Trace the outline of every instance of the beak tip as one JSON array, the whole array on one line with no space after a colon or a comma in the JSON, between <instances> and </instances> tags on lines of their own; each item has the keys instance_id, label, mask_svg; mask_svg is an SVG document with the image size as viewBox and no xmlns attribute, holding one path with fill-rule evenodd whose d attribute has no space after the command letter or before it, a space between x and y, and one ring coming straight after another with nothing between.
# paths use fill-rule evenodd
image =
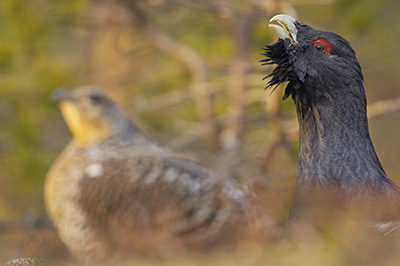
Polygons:
<instances>
[{"instance_id":1,"label":"beak tip","mask_svg":"<svg viewBox=\"0 0 400 266\"><path fill-rule=\"evenodd\" d=\"M297 20L294 18L288 15L283 14L279 14L274 16L268 21L270 22L269 26L275 33L279 38L284 39L288 38L292 40L293 43L297 43L297 29L296 24Z\"/></svg>"},{"instance_id":2,"label":"beak tip","mask_svg":"<svg viewBox=\"0 0 400 266\"><path fill-rule=\"evenodd\" d=\"M57 88L50 93L49 98L51 101L55 102L59 102L61 100L69 99L70 97L69 92L64 88Z\"/></svg>"},{"instance_id":3,"label":"beak tip","mask_svg":"<svg viewBox=\"0 0 400 266\"><path fill-rule=\"evenodd\" d=\"M293 23L297 21L298 20L293 17L289 15L283 14L278 14L274 16L269 20L270 24L272 22L278 22Z\"/></svg>"}]
</instances>

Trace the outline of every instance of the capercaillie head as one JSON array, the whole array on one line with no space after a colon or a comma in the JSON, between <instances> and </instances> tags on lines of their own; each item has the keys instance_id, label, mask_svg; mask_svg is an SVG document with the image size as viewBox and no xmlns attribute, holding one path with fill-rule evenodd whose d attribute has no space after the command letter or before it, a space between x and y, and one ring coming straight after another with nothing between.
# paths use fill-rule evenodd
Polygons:
<instances>
[{"instance_id":1,"label":"capercaillie head","mask_svg":"<svg viewBox=\"0 0 400 266\"><path fill-rule=\"evenodd\" d=\"M266 59L262 60L262 64L272 64L276 65L271 74L265 78L270 78L266 88L276 88L279 84L286 83L284 100L291 95L296 105L299 128L299 160L297 181L289 218L291 224L309 210L315 211L316 217L325 212L327 206L339 206L342 200L345 205L350 202L363 204L357 206L361 209L367 208L374 211L382 209L377 203L382 200L389 207L389 200L394 202L394 213L386 212L386 216L397 215L400 190L387 176L377 156L369 134L365 95L362 71L354 51L349 42L336 33L314 29L287 15L277 15L272 18L269 25L279 38L278 42L264 47ZM310 218L310 221L319 219Z\"/></svg>"},{"instance_id":2,"label":"capercaillie head","mask_svg":"<svg viewBox=\"0 0 400 266\"><path fill-rule=\"evenodd\" d=\"M267 87L275 89L279 84L287 82L283 100L291 96L298 106L298 110L302 117L306 111L310 109L312 104L326 100L331 101L339 101L345 97L352 96L360 98L365 105L365 96L364 89L360 85L363 80L361 69L354 52L348 41L336 33L314 29L307 25L302 23L287 15L276 15L270 21L270 26L280 39L275 43L264 47L266 58L260 61L264 64L276 64L275 70L265 78L270 78ZM355 87L358 87L352 91L350 90Z\"/></svg>"},{"instance_id":3,"label":"capercaillie head","mask_svg":"<svg viewBox=\"0 0 400 266\"><path fill-rule=\"evenodd\" d=\"M62 114L74 138L74 140L81 144L87 144L106 139L111 136L129 130L131 123L122 109L104 94L100 88L95 86L85 86L76 88L70 91L63 89L56 89L51 96L58 104Z\"/></svg>"}]
</instances>

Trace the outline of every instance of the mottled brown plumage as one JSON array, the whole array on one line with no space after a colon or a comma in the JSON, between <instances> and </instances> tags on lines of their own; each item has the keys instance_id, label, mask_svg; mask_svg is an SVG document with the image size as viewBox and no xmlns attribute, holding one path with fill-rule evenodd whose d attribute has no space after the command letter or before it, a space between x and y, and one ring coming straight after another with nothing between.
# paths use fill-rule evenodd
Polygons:
<instances>
[{"instance_id":1,"label":"mottled brown plumage","mask_svg":"<svg viewBox=\"0 0 400 266\"><path fill-rule=\"evenodd\" d=\"M167 150L161 147L145 135L132 123L121 109L96 87L82 87L71 91L59 90L53 94L59 104L62 113L74 137L49 170L45 186L45 200L49 214L56 227L60 237L73 254L88 261L102 260L116 251L126 254L145 252L176 252L185 251L191 248L210 248L222 242L228 243L244 222L244 211L247 201L243 192L234 183L219 178L195 162L177 157Z\"/></svg>"},{"instance_id":2,"label":"mottled brown plumage","mask_svg":"<svg viewBox=\"0 0 400 266\"><path fill-rule=\"evenodd\" d=\"M58 262L54 262L49 260L37 258L20 258L4 263L3 266L74 266L73 264L69 264Z\"/></svg>"}]
</instances>

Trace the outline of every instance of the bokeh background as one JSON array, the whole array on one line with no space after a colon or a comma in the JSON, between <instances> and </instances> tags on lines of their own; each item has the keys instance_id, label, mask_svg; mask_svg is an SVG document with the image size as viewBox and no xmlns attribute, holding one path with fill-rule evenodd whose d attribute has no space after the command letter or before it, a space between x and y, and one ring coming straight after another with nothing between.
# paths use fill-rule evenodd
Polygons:
<instances>
[{"instance_id":1,"label":"bokeh background","mask_svg":"<svg viewBox=\"0 0 400 266\"><path fill-rule=\"evenodd\" d=\"M116 101L122 105L132 118L145 132L170 149L195 159L224 176L236 179L245 186L254 187L265 192L264 203L278 222L283 224L287 216L297 169L298 137L294 106L292 100L280 101L284 91L280 87L273 93L264 90L266 81L262 78L272 71L270 66L260 66L262 46L273 42L277 39L268 27L268 20L277 13L287 13L316 28L334 31L348 39L356 51L365 76L365 86L369 105L370 131L378 154L387 173L396 183L400 183L400 2L396 0L251 0L113 0L52 0L1 0L0 5L0 261L20 256L34 256L43 243L53 243L45 229L48 225L42 196L44 180L50 164L72 138L57 108L47 97L57 87L69 88L89 84L100 85Z\"/></svg>"}]
</instances>

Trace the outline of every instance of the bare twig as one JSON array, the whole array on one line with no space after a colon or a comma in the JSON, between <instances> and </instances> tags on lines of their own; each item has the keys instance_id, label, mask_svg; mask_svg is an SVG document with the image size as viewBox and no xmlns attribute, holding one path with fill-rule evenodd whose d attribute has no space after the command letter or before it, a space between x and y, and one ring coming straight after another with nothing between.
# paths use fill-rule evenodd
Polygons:
<instances>
[{"instance_id":1,"label":"bare twig","mask_svg":"<svg viewBox=\"0 0 400 266\"><path fill-rule=\"evenodd\" d=\"M254 20L255 14L259 12L251 7L246 10L240 10L245 13L243 16L239 16L234 12L233 8L227 5L224 1L220 0L218 1L209 1L210 8L213 9L229 31L232 38L235 50L234 56L227 85L227 89L230 96L231 101L230 119L227 120L227 125L221 135L221 142L225 151L229 151L236 150L239 145L239 138L243 128L244 115L247 102L247 75L250 68L249 57L249 46L250 37L249 35L254 24Z\"/></svg>"},{"instance_id":2,"label":"bare twig","mask_svg":"<svg viewBox=\"0 0 400 266\"><path fill-rule=\"evenodd\" d=\"M273 128L273 138L272 143L266 150L262 162L261 166L261 170L264 170L268 168L268 165L272 159L276 151L286 140L286 133L284 129L283 121L279 115L281 102L279 94L272 94L271 97L267 98L266 105L265 104L266 109L266 113L269 115L271 124Z\"/></svg>"},{"instance_id":3,"label":"bare twig","mask_svg":"<svg viewBox=\"0 0 400 266\"><path fill-rule=\"evenodd\" d=\"M368 105L368 117L370 118L378 116L389 113L392 113L400 110L400 96L399 98L388 100L381 100L377 102L371 103L373 104Z\"/></svg>"},{"instance_id":4,"label":"bare twig","mask_svg":"<svg viewBox=\"0 0 400 266\"><path fill-rule=\"evenodd\" d=\"M397 98L388 100L381 100L368 105L367 107L368 111L368 118L370 119L379 116L392 113L395 112L400 111L400 97ZM290 140L293 140L298 138L298 130L297 119L293 119L289 120L283 121L283 130Z\"/></svg>"},{"instance_id":5,"label":"bare twig","mask_svg":"<svg viewBox=\"0 0 400 266\"><path fill-rule=\"evenodd\" d=\"M148 40L150 45L156 50L165 55L176 60L185 66L189 71L192 77L190 88L190 92L196 107L196 112L201 122L211 129L211 131L217 131L217 126L213 117L213 108L210 96L210 89L208 85L208 69L205 63L199 54L193 49L178 42L171 37L167 35L150 25L150 24L145 17L143 12L134 0L121 0L122 3L126 5L131 13L134 25ZM213 144L218 144L217 140L215 139ZM216 148L218 145L214 145Z\"/></svg>"},{"instance_id":6,"label":"bare twig","mask_svg":"<svg viewBox=\"0 0 400 266\"><path fill-rule=\"evenodd\" d=\"M87 77L87 83L98 84L110 91L114 91L124 86L127 82L131 70L130 63L130 59L118 46L119 37L125 25L124 19L119 16L118 10L114 6L100 5L93 7L93 9L95 16L91 17L92 24L94 22L97 27L93 28L92 41L97 45L92 45L90 51L89 66L90 72Z\"/></svg>"}]
</instances>

